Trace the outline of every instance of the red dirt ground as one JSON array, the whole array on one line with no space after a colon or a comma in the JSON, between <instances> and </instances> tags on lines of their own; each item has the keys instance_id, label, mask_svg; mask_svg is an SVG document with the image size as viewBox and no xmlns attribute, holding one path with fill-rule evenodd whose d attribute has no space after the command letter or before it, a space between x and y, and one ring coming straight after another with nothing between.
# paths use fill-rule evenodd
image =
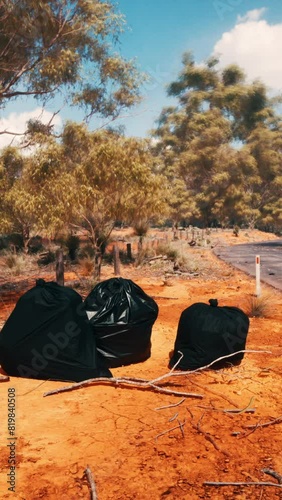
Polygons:
<instances>
[{"instance_id":1,"label":"red dirt ground","mask_svg":"<svg viewBox=\"0 0 282 500\"><path fill-rule=\"evenodd\" d=\"M9 382L0 383L2 407L1 416L0 499L35 500L42 498L50 500L62 500L91 499L89 485L83 473L88 465L92 472L99 500L192 500L203 499L268 500L282 498L282 488L271 486L206 486L203 482L270 482L278 485L278 480L262 471L268 468L282 474L281 432L282 424L281 382L282 354L282 293L264 285L272 296L272 310L268 318L252 318L247 343L247 350L269 351L260 353L246 353L241 365L216 371L207 371L164 379L162 386L173 390L202 394L202 399L157 393L152 390L106 385L92 385L69 392L43 397L46 391L68 385L61 382L32 380L11 377ZM144 363L112 369L113 376L131 376L150 380L168 373L168 354L173 347L179 317L184 308L197 301L208 302L208 298L217 298L220 305L234 305L244 309L247 297L255 291L254 279L218 260L209 249L187 249L190 254L202 258L206 271L189 279L177 276L167 279L151 268L122 267L122 277L134 279L159 304L159 316L153 328L151 358ZM9 453L7 423L7 393L9 388L16 388L16 493L9 492L7 480ZM7 318L19 295L34 285L34 277L17 277L14 291L2 289L1 323ZM229 233L222 233L218 238L230 244L267 239L265 234L254 231L249 236L236 238ZM102 272L102 280L113 276L112 269L106 266Z\"/></svg>"}]
</instances>

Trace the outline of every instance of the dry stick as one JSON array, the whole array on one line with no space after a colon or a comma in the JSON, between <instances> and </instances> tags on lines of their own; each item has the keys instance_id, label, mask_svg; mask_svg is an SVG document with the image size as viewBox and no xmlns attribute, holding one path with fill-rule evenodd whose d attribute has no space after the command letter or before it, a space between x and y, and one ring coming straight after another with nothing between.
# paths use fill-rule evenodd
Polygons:
<instances>
[{"instance_id":1,"label":"dry stick","mask_svg":"<svg viewBox=\"0 0 282 500\"><path fill-rule=\"evenodd\" d=\"M255 425L250 425L244 427L246 428L252 429L256 430L258 428L265 427L278 423L282 422L282 416L279 417L269 422L267 422L263 424L259 424L259 423Z\"/></svg>"},{"instance_id":2,"label":"dry stick","mask_svg":"<svg viewBox=\"0 0 282 500\"><path fill-rule=\"evenodd\" d=\"M257 486L270 486L280 488L282 488L282 485L270 482L211 482L207 481L203 483L203 485L210 486L217 486L215 487L224 486L248 486L252 485Z\"/></svg>"},{"instance_id":3,"label":"dry stick","mask_svg":"<svg viewBox=\"0 0 282 500\"><path fill-rule=\"evenodd\" d=\"M203 395L179 392L175 391L166 390L161 388L155 384L168 378L174 376L181 376L201 371L208 368L217 362L235 355L239 353L265 353L272 354L268 351L246 350L242 350L219 358L207 365L191 371L185 371L173 372L183 356L181 352L181 357L170 371L170 372L162 376L152 380L148 381L140 379L128 378L113 378L101 377L90 379L85 380L62 388L50 391L43 394L43 398L44 397L62 392L70 391L85 386L102 382L107 383L122 384L126 384L133 385L139 387L148 388L150 387L162 392L173 395L179 395L187 397L194 397L203 398Z\"/></svg>"},{"instance_id":4,"label":"dry stick","mask_svg":"<svg viewBox=\"0 0 282 500\"><path fill-rule=\"evenodd\" d=\"M88 386L86 385L94 384L102 382L117 385L130 385L136 387L147 389L153 389L159 392L167 394L188 397L193 397L202 399L204 396L200 394L181 392L171 390L163 388L151 383L150 381L139 382L135 382L133 378L129 380L121 378L114 378L100 377L96 378L90 379L67 386L57 389L49 391L43 394L43 398L44 397L51 395L74 390L78 388Z\"/></svg>"},{"instance_id":5,"label":"dry stick","mask_svg":"<svg viewBox=\"0 0 282 500\"><path fill-rule=\"evenodd\" d=\"M203 430L200 425L200 423L203 418L205 413L203 413L200 418L197 424L194 424L191 420L191 423L192 427L204 436L206 440L208 440L213 445L216 450L221 452L225 454L226 456L230 456L229 455L226 451L220 449L219 447L211 435ZM186 408L187 410L190 414L193 420L193 415L190 409Z\"/></svg>"},{"instance_id":6,"label":"dry stick","mask_svg":"<svg viewBox=\"0 0 282 500\"><path fill-rule=\"evenodd\" d=\"M164 435L168 433L173 430L180 428L183 435L183 426L185 425L185 421L182 423L181 424L178 420L179 423L180 424L163 432L157 435L155 438L156 440L159 437Z\"/></svg>"},{"instance_id":7,"label":"dry stick","mask_svg":"<svg viewBox=\"0 0 282 500\"><path fill-rule=\"evenodd\" d=\"M183 427L185 424L185 419L183 423L181 423L177 418L177 421L179 424L183 438L185 437Z\"/></svg>"},{"instance_id":8,"label":"dry stick","mask_svg":"<svg viewBox=\"0 0 282 500\"><path fill-rule=\"evenodd\" d=\"M91 500L98 500L97 494L96 492L96 488L93 476L90 468L88 464L87 467L84 472L86 476L90 486L91 492Z\"/></svg>"},{"instance_id":9,"label":"dry stick","mask_svg":"<svg viewBox=\"0 0 282 500\"><path fill-rule=\"evenodd\" d=\"M237 408L238 408L238 404L234 402L229 398L224 395L221 394L216 391L214 391L211 389L205 386L203 386L189 379L189 382L196 386L202 389L206 390L212 394L213 394L220 397Z\"/></svg>"},{"instance_id":10,"label":"dry stick","mask_svg":"<svg viewBox=\"0 0 282 500\"><path fill-rule=\"evenodd\" d=\"M178 412L176 413L175 414L175 415L169 419L169 422L171 422L175 420L178 416Z\"/></svg>"},{"instance_id":11,"label":"dry stick","mask_svg":"<svg viewBox=\"0 0 282 500\"><path fill-rule=\"evenodd\" d=\"M241 409L228 409L222 410L226 413L234 413L238 414L246 412L250 413L254 413L256 410L252 408L250 408L251 403L253 402L254 396L252 396L248 404L245 408Z\"/></svg>"},{"instance_id":12,"label":"dry stick","mask_svg":"<svg viewBox=\"0 0 282 500\"><path fill-rule=\"evenodd\" d=\"M160 410L169 408L178 406L184 402L185 400L185 398L182 399L177 403L164 406L156 408L154 409L156 410Z\"/></svg>"},{"instance_id":13,"label":"dry stick","mask_svg":"<svg viewBox=\"0 0 282 500\"><path fill-rule=\"evenodd\" d=\"M183 376L205 370L206 369L210 367L216 363L224 359L227 359L237 354L244 353L257 353L261 354L264 353L268 354L272 354L272 352L270 351L246 350L241 350L218 358L207 365L198 368L194 370L182 371L175 371L174 372L175 368L182 358L180 358L176 364L171 370L170 372L166 374L151 381L153 383L159 382L165 379L166 378L173 376ZM182 356L183 358L183 354L181 352Z\"/></svg>"},{"instance_id":14,"label":"dry stick","mask_svg":"<svg viewBox=\"0 0 282 500\"><path fill-rule=\"evenodd\" d=\"M262 473L263 472L266 474L270 475L276 479L277 479L278 483L281 484L282 484L282 475L279 474L275 471L271 469L269 469L265 468L267 469L262 469Z\"/></svg>"}]
</instances>

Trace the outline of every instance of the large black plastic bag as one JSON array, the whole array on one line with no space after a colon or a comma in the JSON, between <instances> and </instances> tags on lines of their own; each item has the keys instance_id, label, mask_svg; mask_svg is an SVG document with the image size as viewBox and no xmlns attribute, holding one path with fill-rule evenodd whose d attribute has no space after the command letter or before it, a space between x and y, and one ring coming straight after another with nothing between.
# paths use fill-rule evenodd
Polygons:
<instances>
[{"instance_id":1,"label":"large black plastic bag","mask_svg":"<svg viewBox=\"0 0 282 500\"><path fill-rule=\"evenodd\" d=\"M9 375L30 378L79 381L100 376L110 377L111 373L98 359L95 340L93 336L83 304L81 296L70 288L61 286L54 282L46 282L41 279L36 282L36 286L31 289L20 298L10 316L6 322L0 334L0 364Z\"/></svg>"},{"instance_id":2,"label":"large black plastic bag","mask_svg":"<svg viewBox=\"0 0 282 500\"><path fill-rule=\"evenodd\" d=\"M111 278L96 285L84 302L85 308L96 339L97 347L98 352L104 357L105 362L108 367L116 367L144 361L150 357L151 353L151 337L152 327L158 315L158 307L155 301L150 297L137 285L131 280L120 278Z\"/></svg>"},{"instance_id":3,"label":"large black plastic bag","mask_svg":"<svg viewBox=\"0 0 282 500\"><path fill-rule=\"evenodd\" d=\"M173 353L169 363L170 369L174 366L181 356L177 351L183 352L183 357L175 369L183 370L192 370L205 366L219 358L245 349L246 340L249 327L249 318L241 309L234 307L218 307L218 303L216 299L210 299L210 305L203 303L195 303L183 311L180 318ZM225 362L217 363L211 367L218 368L230 364L238 364L243 358L244 352L227 358Z\"/></svg>"}]
</instances>

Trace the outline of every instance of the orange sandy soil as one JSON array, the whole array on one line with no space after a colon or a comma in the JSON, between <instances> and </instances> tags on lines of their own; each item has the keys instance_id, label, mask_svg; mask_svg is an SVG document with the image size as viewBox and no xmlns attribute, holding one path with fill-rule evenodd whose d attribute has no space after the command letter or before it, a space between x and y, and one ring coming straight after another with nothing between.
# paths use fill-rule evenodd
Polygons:
<instances>
[{"instance_id":1,"label":"orange sandy soil","mask_svg":"<svg viewBox=\"0 0 282 500\"><path fill-rule=\"evenodd\" d=\"M252 318L246 348L268 352L246 354L241 365L216 371L206 371L164 379L161 385L172 390L202 394L202 399L162 394L150 390L109 385L92 385L69 392L43 397L44 392L70 384L59 382L13 378L0 384L2 406L1 417L0 499L53 500L91 499L90 490L84 471L88 465L95 481L98 500L216 499L282 499L282 488L267 486L205 486L204 481L227 482L270 482L278 484L276 479L264 473L262 469L272 469L282 475L282 409L281 394L282 342L282 293L266 285L262 287L271 293L273 303L270 316L266 318ZM247 297L255 291L255 280L217 259L210 250L187 246L188 254L202 259L204 271L193 277L173 276L165 280L160 271L149 268L122 267L122 276L133 279L159 304L159 316L153 328L151 358L144 363L112 369L113 377L131 376L150 380L168 373L168 355L174 343L179 318L184 308L197 301L208 302L208 298L217 298L220 306L231 305L243 308ZM13 387L16 391L16 493L9 492L7 480L9 450L7 446L7 389ZM2 291L1 320L6 320L19 295L34 285L34 276L14 278L15 290ZM276 238L272 235L255 231L235 238L231 232L216 233L213 237L216 243L234 244ZM102 280L113 276L113 268L105 266L102 272ZM66 279L73 279L78 274L69 273ZM10 279L4 277L1 281L2 285ZM236 413L229 410L243 410Z\"/></svg>"}]
</instances>

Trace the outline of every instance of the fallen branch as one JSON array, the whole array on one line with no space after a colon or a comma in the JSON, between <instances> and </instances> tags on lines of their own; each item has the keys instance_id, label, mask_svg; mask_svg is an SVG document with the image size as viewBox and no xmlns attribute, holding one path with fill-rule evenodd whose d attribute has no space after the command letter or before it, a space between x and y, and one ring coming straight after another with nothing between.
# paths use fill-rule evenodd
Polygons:
<instances>
[{"instance_id":1,"label":"fallen branch","mask_svg":"<svg viewBox=\"0 0 282 500\"><path fill-rule=\"evenodd\" d=\"M67 386L57 389L46 392L43 395L43 397L64 392L72 391L73 390L90 385L102 383L106 383L115 385L115 386L119 385L121 386L125 385L133 386L138 388L147 389L152 389L158 392L173 395L187 397L193 397L202 399L204 396L200 394L193 393L181 392L163 388L158 386L154 384L150 381L135 381L134 378L130 379L122 378L114 378L100 377L96 378L90 379Z\"/></svg>"},{"instance_id":2,"label":"fallen branch","mask_svg":"<svg viewBox=\"0 0 282 500\"><path fill-rule=\"evenodd\" d=\"M270 482L211 482L207 481L203 483L203 485L210 486L214 486L218 487L223 486L268 486L273 487L282 488L282 485Z\"/></svg>"},{"instance_id":3,"label":"fallen branch","mask_svg":"<svg viewBox=\"0 0 282 500\"><path fill-rule=\"evenodd\" d=\"M118 385L131 385L146 389L154 389L158 392L162 392L167 394L188 397L202 398L205 396L198 394L174 391L162 388L155 384L161 382L172 376L181 376L198 372L208 368L219 361L226 359L239 353L265 353L272 354L268 351L243 350L224 356L220 357L207 365L191 371L174 371L184 355L180 352L181 356L173 367L168 373L150 381L141 379L128 378L100 377L86 380L58 389L47 392L43 394L43 397L73 390L93 384L108 383Z\"/></svg>"},{"instance_id":4,"label":"fallen branch","mask_svg":"<svg viewBox=\"0 0 282 500\"><path fill-rule=\"evenodd\" d=\"M87 467L84 472L84 473L86 476L90 486L91 494L91 500L98 500L98 499L96 491L96 487L92 473L90 468L88 464Z\"/></svg>"},{"instance_id":5,"label":"fallen branch","mask_svg":"<svg viewBox=\"0 0 282 500\"><path fill-rule=\"evenodd\" d=\"M176 366L177 366L181 359L182 359L183 355L180 351L177 351L182 355L181 357L174 366L168 373L153 380L152 379L152 383L154 383L162 381L169 377L176 376L184 376L196 373L205 370L209 368L220 361L227 359L234 356L234 355L242 353L257 353L261 354L264 353L268 354L272 354L272 352L271 351L249 350L241 350L218 358L213 361L207 365L198 368L194 370L182 371L183 370L175 371Z\"/></svg>"}]
</instances>

